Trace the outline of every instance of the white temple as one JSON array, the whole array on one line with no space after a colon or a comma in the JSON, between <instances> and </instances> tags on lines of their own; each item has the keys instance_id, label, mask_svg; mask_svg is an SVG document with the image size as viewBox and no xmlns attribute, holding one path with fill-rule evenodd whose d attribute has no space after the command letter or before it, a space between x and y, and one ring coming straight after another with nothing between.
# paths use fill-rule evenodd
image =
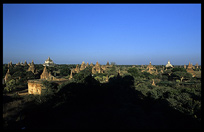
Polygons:
<instances>
[{"instance_id":1,"label":"white temple","mask_svg":"<svg viewBox=\"0 0 204 132\"><path fill-rule=\"evenodd\" d=\"M49 56L48 58L43 65L44 66L54 66L55 64L54 63L50 58Z\"/></svg>"},{"instance_id":2,"label":"white temple","mask_svg":"<svg viewBox=\"0 0 204 132\"><path fill-rule=\"evenodd\" d=\"M166 67L173 67L172 64L171 65L169 59L168 62L166 65Z\"/></svg>"}]
</instances>

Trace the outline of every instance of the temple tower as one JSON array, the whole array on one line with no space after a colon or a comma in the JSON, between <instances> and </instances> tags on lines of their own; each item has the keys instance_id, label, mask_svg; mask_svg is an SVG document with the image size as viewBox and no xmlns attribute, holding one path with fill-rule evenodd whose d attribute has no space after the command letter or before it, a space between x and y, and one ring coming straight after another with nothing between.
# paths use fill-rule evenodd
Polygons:
<instances>
[{"instance_id":1,"label":"temple tower","mask_svg":"<svg viewBox=\"0 0 204 132\"><path fill-rule=\"evenodd\" d=\"M196 69L198 69L198 65L199 66L197 62L195 66L196 66Z\"/></svg>"},{"instance_id":2,"label":"temple tower","mask_svg":"<svg viewBox=\"0 0 204 132\"><path fill-rule=\"evenodd\" d=\"M94 66L92 62L91 62L90 66L93 67Z\"/></svg>"},{"instance_id":3,"label":"temple tower","mask_svg":"<svg viewBox=\"0 0 204 132\"><path fill-rule=\"evenodd\" d=\"M168 62L166 65L166 67L173 67L172 64L171 65L169 59Z\"/></svg>"},{"instance_id":4,"label":"temple tower","mask_svg":"<svg viewBox=\"0 0 204 132\"><path fill-rule=\"evenodd\" d=\"M95 74L96 72L95 67L92 67L92 74Z\"/></svg>"},{"instance_id":5,"label":"temple tower","mask_svg":"<svg viewBox=\"0 0 204 132\"><path fill-rule=\"evenodd\" d=\"M33 60L32 61L30 65L29 64L29 69L26 71L33 71L31 72L35 73L35 68Z\"/></svg>"},{"instance_id":6,"label":"temple tower","mask_svg":"<svg viewBox=\"0 0 204 132\"><path fill-rule=\"evenodd\" d=\"M9 81L11 77L9 70L10 69L8 69L6 74L4 78L4 81L5 83Z\"/></svg>"},{"instance_id":7,"label":"temple tower","mask_svg":"<svg viewBox=\"0 0 204 132\"><path fill-rule=\"evenodd\" d=\"M85 62L83 61L80 68L80 71L85 69Z\"/></svg>"},{"instance_id":8,"label":"temple tower","mask_svg":"<svg viewBox=\"0 0 204 132\"><path fill-rule=\"evenodd\" d=\"M192 64L190 64L190 61L186 71L189 73L190 73L194 76L195 76L195 72L194 72Z\"/></svg>"},{"instance_id":9,"label":"temple tower","mask_svg":"<svg viewBox=\"0 0 204 132\"><path fill-rule=\"evenodd\" d=\"M45 66L43 71L40 77L40 79L45 79L49 78L50 75L49 74L47 70L46 66Z\"/></svg>"},{"instance_id":10,"label":"temple tower","mask_svg":"<svg viewBox=\"0 0 204 132\"><path fill-rule=\"evenodd\" d=\"M85 68L89 66L89 65L88 61L85 67Z\"/></svg>"},{"instance_id":11,"label":"temple tower","mask_svg":"<svg viewBox=\"0 0 204 132\"><path fill-rule=\"evenodd\" d=\"M25 66L28 65L26 59L23 65Z\"/></svg>"},{"instance_id":12,"label":"temple tower","mask_svg":"<svg viewBox=\"0 0 204 132\"><path fill-rule=\"evenodd\" d=\"M72 79L73 78L72 71L72 69L70 75L69 79Z\"/></svg>"},{"instance_id":13,"label":"temple tower","mask_svg":"<svg viewBox=\"0 0 204 132\"><path fill-rule=\"evenodd\" d=\"M110 81L109 80L108 74L106 77L106 82Z\"/></svg>"},{"instance_id":14,"label":"temple tower","mask_svg":"<svg viewBox=\"0 0 204 132\"><path fill-rule=\"evenodd\" d=\"M79 73L80 71L78 64L77 64L75 69L76 73Z\"/></svg>"},{"instance_id":15,"label":"temple tower","mask_svg":"<svg viewBox=\"0 0 204 132\"><path fill-rule=\"evenodd\" d=\"M153 78L152 81L153 79L152 86L156 86Z\"/></svg>"},{"instance_id":16,"label":"temple tower","mask_svg":"<svg viewBox=\"0 0 204 132\"><path fill-rule=\"evenodd\" d=\"M49 59L51 58L49 56L47 60L44 61L46 62L42 65L45 66L54 66L55 65L53 61L54 60Z\"/></svg>"}]
</instances>

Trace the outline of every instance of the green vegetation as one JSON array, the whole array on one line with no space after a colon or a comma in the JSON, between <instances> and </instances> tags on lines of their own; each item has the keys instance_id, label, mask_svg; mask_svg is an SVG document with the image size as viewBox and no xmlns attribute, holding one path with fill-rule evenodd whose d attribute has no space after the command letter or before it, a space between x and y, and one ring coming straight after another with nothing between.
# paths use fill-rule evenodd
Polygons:
<instances>
[{"instance_id":1,"label":"green vegetation","mask_svg":"<svg viewBox=\"0 0 204 132\"><path fill-rule=\"evenodd\" d=\"M8 118L4 118L4 129L20 129L24 127L27 129L39 128L52 129L87 129L91 128L96 129L143 129L148 128L153 129L164 128L200 128L201 116L201 76L194 77L183 68L178 67L165 69L163 72L160 72L163 66L155 66L158 72L157 74L150 74L149 72L145 71L139 66L132 67L130 66L118 66L114 64L103 73L92 74L92 67L88 67L78 73L73 73L73 78L70 80L60 85L50 81L42 81L43 86L42 95L28 95L20 96L15 93L11 97L4 95L3 97L5 106L13 101L12 107L17 107L18 101L23 100L25 103L24 107L20 108L16 117ZM43 70L43 65L36 65L38 71L38 75L31 72L27 72L25 67L20 66L18 67L9 68L11 76L10 80L4 84L4 93L10 93L15 92L18 88L27 86L27 80L40 78L39 77ZM48 68L48 70L54 74L56 71L56 76L65 77L69 76L71 68L75 68L75 65L57 65L56 67ZM4 64L3 69L3 76L5 76L8 68ZM154 79L155 85L152 85ZM117 73L120 69L120 74ZM108 83L106 80L108 76Z\"/></svg>"},{"instance_id":2,"label":"green vegetation","mask_svg":"<svg viewBox=\"0 0 204 132\"><path fill-rule=\"evenodd\" d=\"M5 87L4 88L4 92L10 92L16 89L16 83L14 79L11 79L11 80L7 82Z\"/></svg>"},{"instance_id":3,"label":"green vegetation","mask_svg":"<svg viewBox=\"0 0 204 132\"><path fill-rule=\"evenodd\" d=\"M161 75L161 77L149 74L150 73L145 72L141 72L136 68L131 68L127 71L135 78L135 89L142 92L143 95L150 98L155 99L160 99L168 101L169 105L170 106L175 109L185 114L190 115L201 120L201 83L200 78L198 81L196 78L192 78L192 74L185 72L187 71L183 68L177 68L169 69ZM152 79L159 80L155 87L150 84L152 83Z\"/></svg>"},{"instance_id":4,"label":"green vegetation","mask_svg":"<svg viewBox=\"0 0 204 132\"><path fill-rule=\"evenodd\" d=\"M30 71L26 71L28 70L28 66L23 66L19 65L17 66L9 67L10 79L3 85L4 93L9 93L14 92L20 88L25 87L27 87L27 81L29 80L36 79L40 78L38 76L39 73L35 75L35 74ZM7 65L3 65L3 72L4 70L3 78L4 78L6 73L8 70L8 69Z\"/></svg>"}]
</instances>

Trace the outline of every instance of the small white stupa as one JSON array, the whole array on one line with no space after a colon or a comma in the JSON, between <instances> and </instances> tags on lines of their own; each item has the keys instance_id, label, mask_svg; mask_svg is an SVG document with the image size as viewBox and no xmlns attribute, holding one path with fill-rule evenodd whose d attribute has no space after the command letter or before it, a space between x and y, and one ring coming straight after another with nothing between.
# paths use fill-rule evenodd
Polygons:
<instances>
[{"instance_id":1,"label":"small white stupa","mask_svg":"<svg viewBox=\"0 0 204 132\"><path fill-rule=\"evenodd\" d=\"M166 67L173 67L172 64L171 65L169 59L168 62L166 65Z\"/></svg>"}]
</instances>

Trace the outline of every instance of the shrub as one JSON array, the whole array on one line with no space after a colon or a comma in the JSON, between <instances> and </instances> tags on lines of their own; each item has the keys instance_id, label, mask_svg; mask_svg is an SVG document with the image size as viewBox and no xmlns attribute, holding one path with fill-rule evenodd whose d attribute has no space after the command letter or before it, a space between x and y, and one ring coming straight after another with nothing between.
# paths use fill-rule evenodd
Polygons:
<instances>
[{"instance_id":1,"label":"shrub","mask_svg":"<svg viewBox=\"0 0 204 132\"><path fill-rule=\"evenodd\" d=\"M93 78L96 79L98 81L103 81L103 77L97 76Z\"/></svg>"},{"instance_id":2,"label":"shrub","mask_svg":"<svg viewBox=\"0 0 204 132\"><path fill-rule=\"evenodd\" d=\"M4 91L6 92L10 92L16 89L16 83L14 79L12 79L6 83L6 87L4 87Z\"/></svg>"},{"instance_id":3,"label":"shrub","mask_svg":"<svg viewBox=\"0 0 204 132\"><path fill-rule=\"evenodd\" d=\"M48 95L49 93L49 95L54 94L57 90L57 86L59 85L53 82L50 82L46 80L44 81L42 81L43 86L42 90L42 94Z\"/></svg>"},{"instance_id":4,"label":"shrub","mask_svg":"<svg viewBox=\"0 0 204 132\"><path fill-rule=\"evenodd\" d=\"M130 68L127 70L129 74L130 73L133 77L139 77L140 75L140 74L139 70L135 67L131 68Z\"/></svg>"}]
</instances>

